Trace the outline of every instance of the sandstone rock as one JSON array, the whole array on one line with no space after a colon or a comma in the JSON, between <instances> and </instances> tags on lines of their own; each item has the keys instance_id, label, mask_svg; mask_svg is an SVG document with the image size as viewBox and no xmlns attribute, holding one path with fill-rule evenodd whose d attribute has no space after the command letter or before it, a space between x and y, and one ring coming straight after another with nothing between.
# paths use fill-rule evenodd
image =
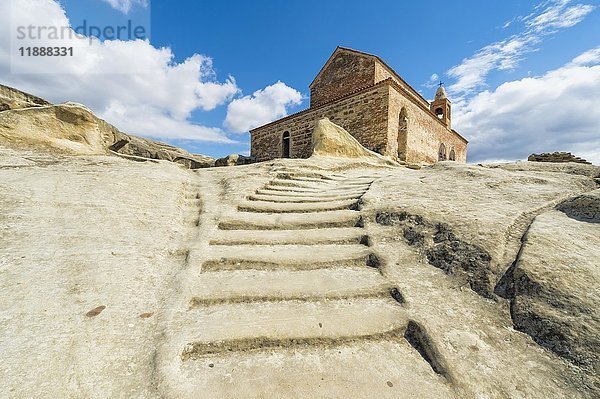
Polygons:
<instances>
[{"instance_id":1,"label":"sandstone rock","mask_svg":"<svg viewBox=\"0 0 600 399\"><path fill-rule=\"evenodd\" d=\"M312 139L313 143L313 155L322 156L354 158L367 158L391 165L398 165L395 162L388 158L369 150L364 147L351 135L346 130L330 121L326 118L318 121L313 131Z\"/></svg>"},{"instance_id":2,"label":"sandstone rock","mask_svg":"<svg viewBox=\"0 0 600 399\"><path fill-rule=\"evenodd\" d=\"M598 299L597 285L598 224L579 221L553 209L565 196L576 197L596 186L590 177L569 172L574 164L553 164L551 171L512 170L452 164L412 171L358 158L326 157L276 160L238 168L222 168L190 172L167 162L135 163L104 155L66 156L59 153L5 149L0 144L0 275L3 286L0 292L0 385L13 397L75 397L114 396L133 391L141 397L198 397L207 393L220 398L255 397L508 398L597 398L600 388L590 383L598 374L593 367ZM518 281L513 317L506 311L506 301L490 300L476 294L506 271L506 259L514 260L529 219L537 214L517 269L543 289L535 290L526 280ZM85 314L101 304L107 308L93 318ZM115 139L116 151L129 144ZM540 333L537 321L552 328ZM409 221L405 229L393 227ZM62 119L80 118L67 113ZM513 324L530 335L515 331Z\"/></svg>"},{"instance_id":3,"label":"sandstone rock","mask_svg":"<svg viewBox=\"0 0 600 399\"><path fill-rule=\"evenodd\" d=\"M8 145L29 148L42 148L52 151L58 151L76 155L120 154L149 159L165 160L178 163L192 169L214 166L213 158L192 154L182 149L162 143L126 134L99 118L88 108L80 104L69 102L53 106L43 100L0 85L0 94L12 95L10 108L0 113L0 141Z\"/></svg>"},{"instance_id":4,"label":"sandstone rock","mask_svg":"<svg viewBox=\"0 0 600 399\"><path fill-rule=\"evenodd\" d=\"M582 195L564 202L559 205L557 209L563 212L568 216L574 219L586 222L595 223L600 223L600 191L594 191L594 192Z\"/></svg>"},{"instance_id":5,"label":"sandstone rock","mask_svg":"<svg viewBox=\"0 0 600 399\"><path fill-rule=\"evenodd\" d=\"M49 102L40 98L16 89L6 86L0 84L0 112L12 109L17 109L51 105Z\"/></svg>"},{"instance_id":6,"label":"sandstone rock","mask_svg":"<svg viewBox=\"0 0 600 399\"><path fill-rule=\"evenodd\" d=\"M150 159L165 160L181 164L190 169L195 169L213 167L215 162L213 158L201 155L192 154L182 149L163 143L125 134L119 132L114 136L116 141L109 147L110 150L120 154L128 155Z\"/></svg>"},{"instance_id":7,"label":"sandstone rock","mask_svg":"<svg viewBox=\"0 0 600 399\"><path fill-rule=\"evenodd\" d=\"M582 221L595 211L581 213L586 205L597 206L597 202L587 201L593 198L600 199L600 190L561 204L558 208L565 212L551 211L538 216L532 224L525 238L520 256L514 266L507 274L505 283L508 283L506 293L511 302L511 313L515 328L529 334L536 342L580 366L594 370L597 376L600 371L600 355L598 351L600 344L600 297L597 293L600 279L597 248L600 248L600 226L591 219L586 222ZM570 216L571 211L575 213L575 217Z\"/></svg>"},{"instance_id":8,"label":"sandstone rock","mask_svg":"<svg viewBox=\"0 0 600 399\"><path fill-rule=\"evenodd\" d=\"M230 166L245 165L249 164L253 162L252 158L237 154L231 154L227 156L216 160L214 166L219 167Z\"/></svg>"},{"instance_id":9,"label":"sandstone rock","mask_svg":"<svg viewBox=\"0 0 600 399\"><path fill-rule=\"evenodd\" d=\"M461 240L454 234L448 226L442 223L433 223L418 215L411 215L405 212L394 213L382 212L377 214L375 219L377 223L387 226L397 226L402 228L403 236L409 245L417 247L431 265L442 270L468 285L476 292L486 298L494 298L493 292L495 283L495 279L490 269L491 255L480 247Z\"/></svg>"}]
</instances>

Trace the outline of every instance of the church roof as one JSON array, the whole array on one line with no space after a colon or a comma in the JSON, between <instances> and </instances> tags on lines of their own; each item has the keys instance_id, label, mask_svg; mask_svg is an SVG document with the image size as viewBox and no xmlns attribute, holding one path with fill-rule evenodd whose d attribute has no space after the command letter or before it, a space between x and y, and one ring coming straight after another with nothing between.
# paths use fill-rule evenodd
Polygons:
<instances>
[{"instance_id":1,"label":"church roof","mask_svg":"<svg viewBox=\"0 0 600 399\"><path fill-rule=\"evenodd\" d=\"M388 65L379 56L361 51L341 46L337 46L332 54L323 66L308 87L312 87L316 80L321 75L332 60L339 51L347 51L374 59L378 62L391 73L397 79L405 85L414 96L425 104L429 104L430 103L401 77L399 76L397 72Z\"/></svg>"}]
</instances>

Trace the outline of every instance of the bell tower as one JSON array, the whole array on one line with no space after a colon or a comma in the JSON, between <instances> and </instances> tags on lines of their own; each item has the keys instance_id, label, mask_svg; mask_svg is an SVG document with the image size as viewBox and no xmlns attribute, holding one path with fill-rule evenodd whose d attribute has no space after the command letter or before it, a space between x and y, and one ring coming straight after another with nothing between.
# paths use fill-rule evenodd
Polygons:
<instances>
[{"instance_id":1,"label":"bell tower","mask_svg":"<svg viewBox=\"0 0 600 399\"><path fill-rule=\"evenodd\" d=\"M447 94L442 82L440 82L439 86L436 92L434 101L431 103L430 108L433 113L451 130L451 101L447 98Z\"/></svg>"}]
</instances>

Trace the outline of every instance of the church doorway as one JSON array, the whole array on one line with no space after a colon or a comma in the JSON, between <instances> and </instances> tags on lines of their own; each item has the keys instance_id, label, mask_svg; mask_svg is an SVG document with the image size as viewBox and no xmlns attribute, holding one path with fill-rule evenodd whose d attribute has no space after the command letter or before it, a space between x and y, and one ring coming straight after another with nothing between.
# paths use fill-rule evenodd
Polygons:
<instances>
[{"instance_id":1,"label":"church doorway","mask_svg":"<svg viewBox=\"0 0 600 399\"><path fill-rule=\"evenodd\" d=\"M290 158L290 133L286 131L286 132L283 133L282 140L282 157L285 158Z\"/></svg>"}]
</instances>

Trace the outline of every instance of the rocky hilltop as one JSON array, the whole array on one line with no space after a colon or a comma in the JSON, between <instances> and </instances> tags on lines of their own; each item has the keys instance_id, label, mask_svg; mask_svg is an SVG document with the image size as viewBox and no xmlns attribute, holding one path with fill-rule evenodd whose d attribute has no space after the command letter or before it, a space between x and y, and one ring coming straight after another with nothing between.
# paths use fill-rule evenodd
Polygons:
<instances>
[{"instance_id":1,"label":"rocky hilltop","mask_svg":"<svg viewBox=\"0 0 600 399\"><path fill-rule=\"evenodd\" d=\"M109 155L100 122L81 106L40 106L0 111L0 278L0 381L7 397L288 398L595 398L599 396L600 268L600 167L578 163L523 162L487 165L461 165L448 161L414 171L357 147L346 131L328 121L320 121L314 134L316 154L304 160L283 160L226 168L190 170L170 161L140 162ZM68 125L97 126L100 132L63 136ZM55 150L74 148L77 155Z\"/></svg>"},{"instance_id":2,"label":"rocky hilltop","mask_svg":"<svg viewBox=\"0 0 600 399\"><path fill-rule=\"evenodd\" d=\"M213 166L216 161L209 157L190 153L177 147L124 133L99 118L85 106L77 103L52 104L47 101L7 86L0 85L0 143L11 147L24 148L35 147L75 155L111 155L128 156L169 161L181 164L189 168L194 169Z\"/></svg>"}]
</instances>

